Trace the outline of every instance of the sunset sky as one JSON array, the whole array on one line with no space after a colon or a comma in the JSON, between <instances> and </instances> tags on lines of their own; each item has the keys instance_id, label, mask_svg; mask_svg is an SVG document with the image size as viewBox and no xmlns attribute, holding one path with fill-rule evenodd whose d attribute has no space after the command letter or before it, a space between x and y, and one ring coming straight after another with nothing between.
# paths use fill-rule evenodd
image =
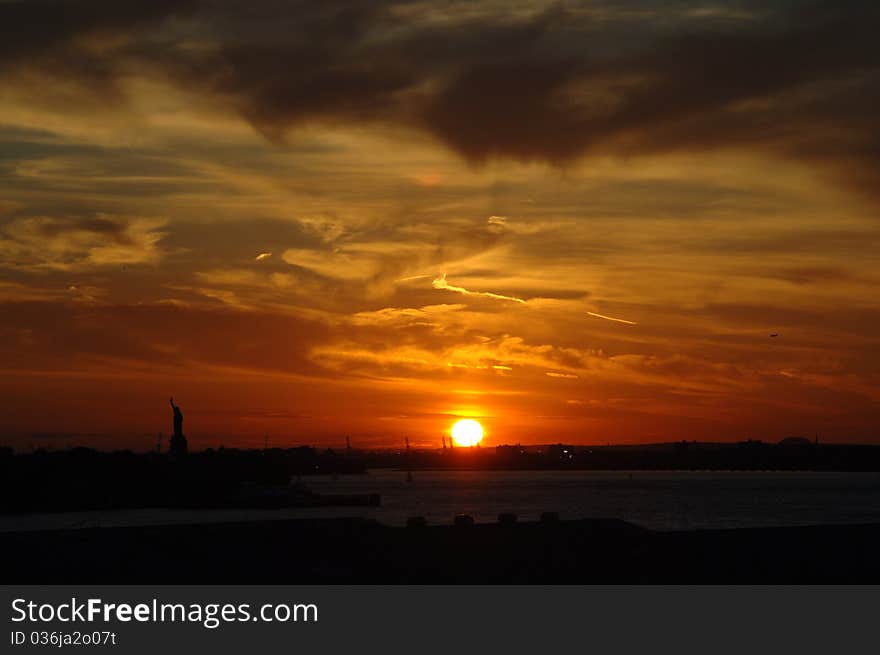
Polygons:
<instances>
[{"instance_id":1,"label":"sunset sky","mask_svg":"<svg viewBox=\"0 0 880 655\"><path fill-rule=\"evenodd\" d=\"M402 443L436 446L456 417L480 420L487 443L631 443L676 440L778 439L795 434L831 441L880 441L880 46L880 2L607 0L553 3L495 0L467 2L152 0L0 1L0 441L22 448L75 444L146 449L171 428L170 395L181 405L191 446L301 444L384 446Z\"/></svg>"}]
</instances>

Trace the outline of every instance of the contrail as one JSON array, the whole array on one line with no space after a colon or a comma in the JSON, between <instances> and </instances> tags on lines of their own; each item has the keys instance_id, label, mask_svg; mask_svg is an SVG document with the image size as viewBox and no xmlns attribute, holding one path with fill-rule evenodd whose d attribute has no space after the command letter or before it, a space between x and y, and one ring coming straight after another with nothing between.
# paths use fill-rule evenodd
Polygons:
<instances>
[{"instance_id":1,"label":"contrail","mask_svg":"<svg viewBox=\"0 0 880 655\"><path fill-rule=\"evenodd\" d=\"M399 278L394 281L399 282L403 282L408 281L425 278L429 277L429 275L415 275L411 276Z\"/></svg>"},{"instance_id":2,"label":"contrail","mask_svg":"<svg viewBox=\"0 0 880 655\"><path fill-rule=\"evenodd\" d=\"M255 258L256 261L261 261L268 258L272 256L272 252L260 252Z\"/></svg>"},{"instance_id":3,"label":"contrail","mask_svg":"<svg viewBox=\"0 0 880 655\"><path fill-rule=\"evenodd\" d=\"M436 289L447 290L467 295L472 295L483 296L492 298L520 303L526 303L524 299L487 292L472 291L465 288L452 285L447 282L445 272L440 276L432 281L432 286Z\"/></svg>"},{"instance_id":4,"label":"contrail","mask_svg":"<svg viewBox=\"0 0 880 655\"><path fill-rule=\"evenodd\" d=\"M586 312L588 315L610 321L622 323L630 325L637 325L638 323L628 320L609 316L593 312Z\"/></svg>"}]
</instances>

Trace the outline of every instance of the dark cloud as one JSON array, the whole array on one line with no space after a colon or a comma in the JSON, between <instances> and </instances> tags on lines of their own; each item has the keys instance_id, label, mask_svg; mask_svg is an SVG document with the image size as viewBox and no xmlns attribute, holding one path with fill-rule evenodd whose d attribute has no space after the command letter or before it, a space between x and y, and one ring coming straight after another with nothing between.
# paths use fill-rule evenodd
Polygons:
<instances>
[{"instance_id":1,"label":"dark cloud","mask_svg":"<svg viewBox=\"0 0 880 655\"><path fill-rule=\"evenodd\" d=\"M152 26L157 22L175 13L194 8L195 0L160 0L121 2L109 0L12 0L0 3L0 64L30 56L36 56L58 47L66 45L78 37L102 34L112 36L131 33Z\"/></svg>"},{"instance_id":2,"label":"dark cloud","mask_svg":"<svg viewBox=\"0 0 880 655\"><path fill-rule=\"evenodd\" d=\"M161 0L122 2L106 0L13 0L0 3L0 88L7 83L19 91L25 90L33 101L56 107L62 102L67 111L77 106L96 107L124 102L125 98L118 84L119 77L124 74L133 52L139 49L138 38L147 37L150 30L172 15L193 9L195 0Z\"/></svg>"},{"instance_id":3,"label":"dark cloud","mask_svg":"<svg viewBox=\"0 0 880 655\"><path fill-rule=\"evenodd\" d=\"M129 225L126 220L98 217L89 218L57 219L46 219L40 222L37 229L42 236L52 237L71 232L86 232L106 236L119 244L128 245L133 242L128 232Z\"/></svg>"},{"instance_id":4,"label":"dark cloud","mask_svg":"<svg viewBox=\"0 0 880 655\"><path fill-rule=\"evenodd\" d=\"M875 184L880 142L872 109L878 98L880 52L874 42L880 8L868 2L728 3L707 8L691 3L575 4L519 13L476 4L465 10L453 6L358 0L339 3L203 3L197 7L185 0L125 3L93 2L17 2L0 4L0 63L27 60L29 66L58 67L72 77L112 78L132 62L213 95L232 106L272 141L283 141L289 130L303 123L366 122L402 124L427 131L474 163L500 157L563 163L592 152L623 154L745 146L763 148L781 155L830 165L852 184L868 190ZM123 33L131 38L106 56L75 45L82 35ZM191 19L168 33L145 30L184 10ZM62 47L64 62L52 57Z\"/></svg>"}]
</instances>

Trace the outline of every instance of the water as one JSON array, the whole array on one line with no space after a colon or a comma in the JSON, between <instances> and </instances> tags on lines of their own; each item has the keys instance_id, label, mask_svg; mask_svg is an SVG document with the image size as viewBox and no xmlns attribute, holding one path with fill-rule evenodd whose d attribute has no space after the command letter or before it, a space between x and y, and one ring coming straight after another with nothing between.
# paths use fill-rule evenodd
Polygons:
<instances>
[{"instance_id":1,"label":"water","mask_svg":"<svg viewBox=\"0 0 880 655\"><path fill-rule=\"evenodd\" d=\"M360 516L374 518L388 525L403 525L409 516L422 515L432 524L449 524L456 513L471 513L477 522L494 522L500 512L515 512L521 520L536 520L543 511L557 511L561 518L606 517L620 518L650 528L664 530L880 522L880 473L776 472L683 472L509 471L415 471L412 482L406 482L406 472L385 469L371 471L369 475L303 478L307 486L320 493L380 493L382 506L267 510L173 510L157 509L54 513L0 517L0 531L56 528L231 521L328 516Z\"/></svg>"},{"instance_id":2,"label":"water","mask_svg":"<svg viewBox=\"0 0 880 655\"><path fill-rule=\"evenodd\" d=\"M407 483L404 472L382 470L367 476L309 481L314 491L348 493L374 491L382 494L382 505L368 514L388 524L403 524L408 516L422 515L431 523L449 523L456 513L469 513L479 522L495 521L500 512L514 512L523 520L536 520L543 511L557 511L564 520L591 517L617 517L652 529L685 529L838 523L880 522L880 473L760 472L443 471L415 472L412 483Z\"/></svg>"}]
</instances>

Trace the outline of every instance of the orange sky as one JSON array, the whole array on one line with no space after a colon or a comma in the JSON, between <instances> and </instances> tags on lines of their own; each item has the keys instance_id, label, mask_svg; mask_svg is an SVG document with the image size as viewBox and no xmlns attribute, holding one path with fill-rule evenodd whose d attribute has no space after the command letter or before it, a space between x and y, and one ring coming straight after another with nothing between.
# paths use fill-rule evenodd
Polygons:
<instances>
[{"instance_id":1,"label":"orange sky","mask_svg":"<svg viewBox=\"0 0 880 655\"><path fill-rule=\"evenodd\" d=\"M257 3L61 1L44 8L41 1L0 3L0 349L0 441L22 448L76 444L146 449L171 426L169 394L181 405L192 446L321 443L367 445L436 445L456 417L476 417L486 428L486 443L630 443L681 439L728 440L817 434L826 441L878 441L880 340L877 94L880 54L873 41L878 15L874 4L730 2L452 2Z\"/></svg>"}]
</instances>

